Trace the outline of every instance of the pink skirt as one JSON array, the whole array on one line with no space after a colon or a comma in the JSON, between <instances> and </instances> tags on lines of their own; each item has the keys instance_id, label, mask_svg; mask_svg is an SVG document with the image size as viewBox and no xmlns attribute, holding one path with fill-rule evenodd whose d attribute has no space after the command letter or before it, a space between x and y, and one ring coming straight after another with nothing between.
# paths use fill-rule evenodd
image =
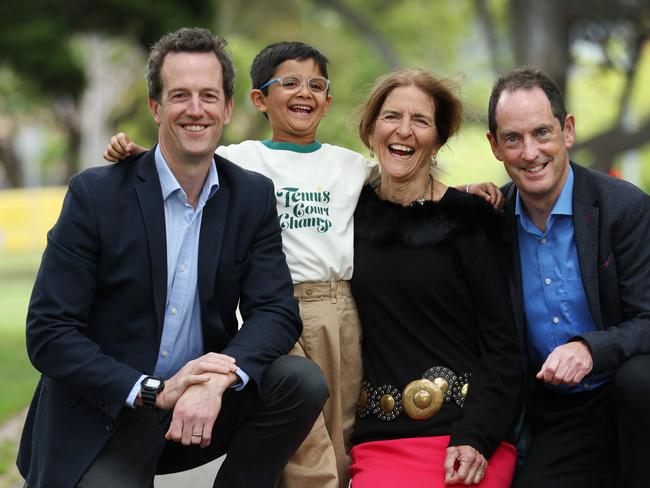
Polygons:
<instances>
[{"instance_id":1,"label":"pink skirt","mask_svg":"<svg viewBox=\"0 0 650 488\"><path fill-rule=\"evenodd\" d=\"M444 463L450 436L437 436L435 437L407 438L391 440L367 442L354 446L350 451L352 462L350 469L353 488L415 488L419 487L436 488L444 488L445 469ZM517 454L514 446L503 441L497 448L490 459L483 480L477 485L470 485L479 488L509 488L512 481ZM466 486L462 484L455 486Z\"/></svg>"}]
</instances>

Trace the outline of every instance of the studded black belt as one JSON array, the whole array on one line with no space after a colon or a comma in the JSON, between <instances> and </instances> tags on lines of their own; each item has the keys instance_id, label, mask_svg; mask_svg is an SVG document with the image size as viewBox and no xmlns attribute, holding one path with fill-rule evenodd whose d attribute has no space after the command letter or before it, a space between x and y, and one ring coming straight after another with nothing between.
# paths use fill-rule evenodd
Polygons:
<instances>
[{"instance_id":1,"label":"studded black belt","mask_svg":"<svg viewBox=\"0 0 650 488\"><path fill-rule=\"evenodd\" d=\"M390 421L396 419L404 410L410 418L417 420L424 420L432 417L438 413L444 404L453 401L462 408L468 392L471 373L457 375L447 367L435 366L425 371L421 378L410 382L401 391L395 386L388 384L373 386L367 381L362 382L357 409L357 415L362 419L372 414L383 421Z\"/></svg>"}]
</instances>

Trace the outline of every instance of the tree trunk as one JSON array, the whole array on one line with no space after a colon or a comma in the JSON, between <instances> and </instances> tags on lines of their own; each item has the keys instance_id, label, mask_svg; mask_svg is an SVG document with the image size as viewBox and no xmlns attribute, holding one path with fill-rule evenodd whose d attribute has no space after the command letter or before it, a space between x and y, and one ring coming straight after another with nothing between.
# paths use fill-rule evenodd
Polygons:
<instances>
[{"instance_id":1,"label":"tree trunk","mask_svg":"<svg viewBox=\"0 0 650 488\"><path fill-rule=\"evenodd\" d=\"M569 64L569 29L570 23L563 5L568 0L510 0L512 14L510 20L512 27L515 61L518 66L529 65L541 69L553 79L565 94L567 79L566 75Z\"/></svg>"},{"instance_id":2,"label":"tree trunk","mask_svg":"<svg viewBox=\"0 0 650 488\"><path fill-rule=\"evenodd\" d=\"M20 161L13 148L12 140L0 139L0 166L4 173L5 185L0 185L11 188L23 186L23 177L21 169Z\"/></svg>"},{"instance_id":3,"label":"tree trunk","mask_svg":"<svg viewBox=\"0 0 650 488\"><path fill-rule=\"evenodd\" d=\"M79 165L81 169L102 163L102 154L112 134L109 122L111 113L119 102L123 91L129 88L143 72L143 52L135 45L108 39L98 34L89 34L80 39L84 49L85 68L87 83L79 105L80 137Z\"/></svg>"},{"instance_id":4,"label":"tree trunk","mask_svg":"<svg viewBox=\"0 0 650 488\"><path fill-rule=\"evenodd\" d=\"M367 21L365 17L340 0L316 0L317 3L336 12L356 29L360 36L366 39L379 55L390 70L395 70L401 67L401 61L388 39L372 25Z\"/></svg>"}]
</instances>

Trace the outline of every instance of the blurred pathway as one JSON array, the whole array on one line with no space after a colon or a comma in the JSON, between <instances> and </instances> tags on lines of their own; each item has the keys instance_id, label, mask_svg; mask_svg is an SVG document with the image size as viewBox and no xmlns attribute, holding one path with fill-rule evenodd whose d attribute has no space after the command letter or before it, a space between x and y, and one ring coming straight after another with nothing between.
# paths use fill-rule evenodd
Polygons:
<instances>
[{"instance_id":1,"label":"blurred pathway","mask_svg":"<svg viewBox=\"0 0 650 488\"><path fill-rule=\"evenodd\" d=\"M0 426L0 446L10 460L8 472L0 474L0 488L22 488L23 482L15 466L15 462L18 445L27 410L26 409ZM210 488L223 459L223 457L201 467L181 473L156 477L154 487L159 488Z\"/></svg>"},{"instance_id":2,"label":"blurred pathway","mask_svg":"<svg viewBox=\"0 0 650 488\"><path fill-rule=\"evenodd\" d=\"M198 468L180 473L161 476L157 476L154 484L155 488L211 488L220 465L224 458L223 457Z\"/></svg>"},{"instance_id":3,"label":"blurred pathway","mask_svg":"<svg viewBox=\"0 0 650 488\"><path fill-rule=\"evenodd\" d=\"M0 445L4 454L5 451L10 464L6 473L0 474L0 488L21 488L23 484L22 480L15 465L16 454L23 424L27 413L27 408L18 415L10 419L0 426Z\"/></svg>"}]
</instances>

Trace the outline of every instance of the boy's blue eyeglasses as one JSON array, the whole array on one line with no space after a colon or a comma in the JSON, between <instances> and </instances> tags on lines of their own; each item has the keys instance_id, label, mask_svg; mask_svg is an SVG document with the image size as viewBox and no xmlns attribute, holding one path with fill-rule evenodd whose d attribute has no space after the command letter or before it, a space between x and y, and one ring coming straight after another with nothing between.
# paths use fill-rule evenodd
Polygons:
<instances>
[{"instance_id":1,"label":"boy's blue eyeglasses","mask_svg":"<svg viewBox=\"0 0 650 488\"><path fill-rule=\"evenodd\" d=\"M291 75L275 79L270 80L264 84L259 88L260 90L266 88L274 83L278 83L285 90L290 92L297 91L302 88L305 84L301 78L295 75ZM330 81L323 77L311 77L306 82L307 88L314 94L321 94L329 91Z\"/></svg>"}]
</instances>

